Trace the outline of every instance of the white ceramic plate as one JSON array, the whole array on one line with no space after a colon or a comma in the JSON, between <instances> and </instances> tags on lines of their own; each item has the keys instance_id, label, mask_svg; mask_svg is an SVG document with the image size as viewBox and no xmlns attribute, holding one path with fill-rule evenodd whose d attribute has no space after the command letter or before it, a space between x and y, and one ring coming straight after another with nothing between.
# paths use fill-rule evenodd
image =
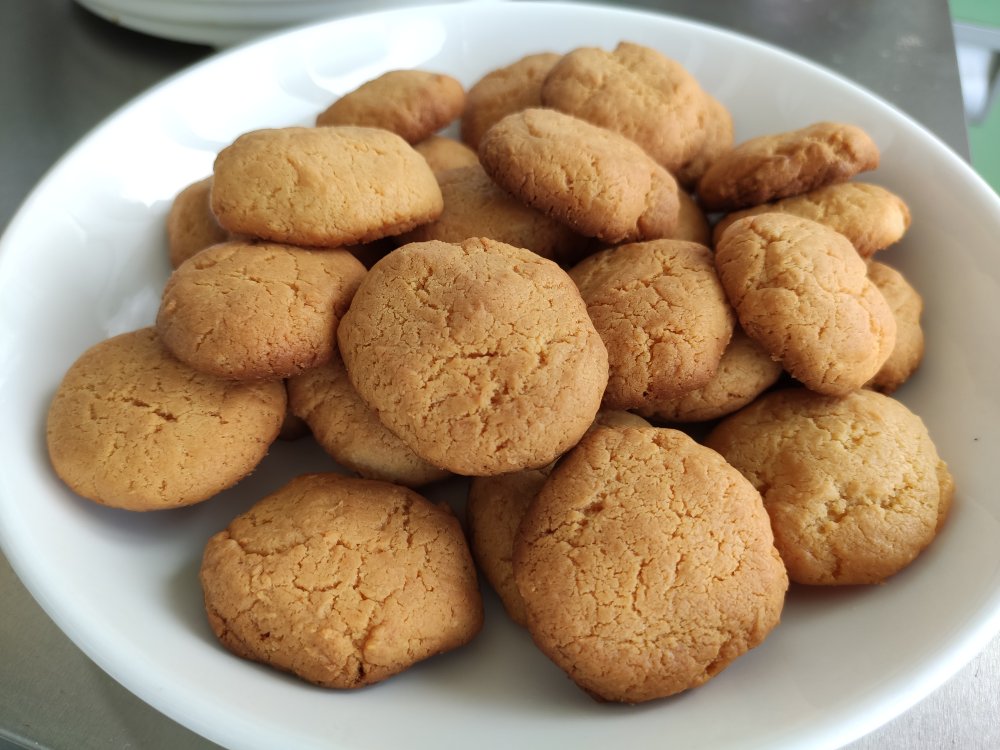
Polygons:
<instances>
[{"instance_id":1,"label":"white ceramic plate","mask_svg":"<svg viewBox=\"0 0 1000 750\"><path fill-rule=\"evenodd\" d=\"M772 48L711 28L655 15L589 6L523 3L451 5L344 20L297 31L219 56L158 87L108 120L57 165L23 206L0 245L0 529L4 550L27 586L61 628L104 669L137 695L195 731L233 748L562 747L831 748L869 731L921 698L971 658L1000 626L1000 392L997 388L1000 202L964 163L915 123L849 82ZM915 214L912 229L901 245L885 254L926 296L927 362L897 395L924 418L957 479L959 496L942 535L913 565L883 586L837 590L792 590L782 624L765 643L702 688L639 708L598 704L576 689L502 613L490 593L486 629L467 649L431 660L378 686L353 693L325 691L229 655L216 644L204 620L196 574L203 542L249 504L303 470L329 468L324 455L304 442L278 445L253 477L213 501L184 510L138 515L101 508L69 493L48 469L43 430L47 404L64 371L84 349L105 337L151 323L168 273L162 221L174 193L210 171L214 153L242 131L308 122L335 97L385 69L414 66L451 72L467 84L526 53L586 45L614 46L621 38L648 44L683 62L735 115L738 139L827 119L854 122L870 132L882 150L882 167L871 177L905 197Z\"/></svg>"}]
</instances>

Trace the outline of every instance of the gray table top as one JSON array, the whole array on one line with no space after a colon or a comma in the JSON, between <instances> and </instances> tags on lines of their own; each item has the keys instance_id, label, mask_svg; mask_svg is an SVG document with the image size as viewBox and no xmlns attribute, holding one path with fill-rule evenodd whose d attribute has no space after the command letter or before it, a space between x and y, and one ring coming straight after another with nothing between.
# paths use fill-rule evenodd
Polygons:
<instances>
[{"instance_id":1,"label":"gray table top","mask_svg":"<svg viewBox=\"0 0 1000 750\"><path fill-rule=\"evenodd\" d=\"M206 47L163 41L115 27L65 0L4 1L0 6L0 97L5 106L0 125L0 228L5 226L33 185L65 150L112 111L154 83L211 53ZM946 0L735 0L651 0L632 3L706 21L775 43L836 70L882 96L926 126L961 156L969 157L953 37ZM13 746L75 750L137 747L151 750L217 747L156 712L109 678L60 633L22 586L5 560L0 556L0 666L0 750ZM905 714L851 746L855 750L878 748L1000 748L1000 637L951 681Z\"/></svg>"}]
</instances>

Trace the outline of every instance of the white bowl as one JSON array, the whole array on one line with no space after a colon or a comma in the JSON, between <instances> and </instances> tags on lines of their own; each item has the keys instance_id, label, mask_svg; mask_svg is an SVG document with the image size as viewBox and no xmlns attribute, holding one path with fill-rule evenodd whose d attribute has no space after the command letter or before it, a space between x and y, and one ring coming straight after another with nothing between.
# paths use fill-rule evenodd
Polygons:
<instances>
[{"instance_id":1,"label":"white bowl","mask_svg":"<svg viewBox=\"0 0 1000 750\"><path fill-rule=\"evenodd\" d=\"M560 747L831 748L867 732L926 695L976 653L1000 627L1000 398L996 385L1000 280L1000 201L965 163L911 119L842 78L776 49L706 26L646 13L583 5L519 3L451 5L396 11L308 27L218 56L159 86L113 116L67 155L32 193L0 242L0 450L0 541L15 570L49 614L78 645L123 685L163 712L220 744L236 748ZM226 653L213 639L203 616L196 574L204 541L247 506L301 471L330 468L325 455L305 442L278 445L253 477L214 500L185 510L142 515L104 509L70 494L49 469L44 443L46 405L66 368L85 348L108 336L152 323L168 271L162 222L178 190L210 172L214 153L242 132L253 128L307 123L334 98L386 69L415 66L454 73L466 84L526 53L588 45L612 46L623 38L650 45L683 62L734 113L738 140L827 118L865 127L882 149L882 167L869 178L904 196L914 214L913 228L901 244L884 254L926 297L927 361L897 396L923 417L958 481L955 508L941 535L914 564L883 586L830 590L793 589L780 626L767 641L702 688L639 707L597 704L571 684L504 615L489 593L486 630L468 648L429 661L376 687L356 692L324 691Z\"/></svg>"}]
</instances>

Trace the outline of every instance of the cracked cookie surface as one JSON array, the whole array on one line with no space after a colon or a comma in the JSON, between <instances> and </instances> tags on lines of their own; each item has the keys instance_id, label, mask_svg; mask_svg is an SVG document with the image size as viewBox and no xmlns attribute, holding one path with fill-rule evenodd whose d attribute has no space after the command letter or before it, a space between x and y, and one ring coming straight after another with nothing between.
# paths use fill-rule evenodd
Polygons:
<instances>
[{"instance_id":1,"label":"cracked cookie surface","mask_svg":"<svg viewBox=\"0 0 1000 750\"><path fill-rule=\"evenodd\" d=\"M593 322L609 351L609 380L603 403L609 409L645 408L658 399L670 398L706 384L714 375L733 331L734 315L717 276L709 248L698 244L677 240L660 240L623 245L591 255L570 270L570 276L579 288Z\"/></svg>"},{"instance_id":2,"label":"cracked cookie surface","mask_svg":"<svg viewBox=\"0 0 1000 750\"><path fill-rule=\"evenodd\" d=\"M302 475L262 500L207 542L200 573L209 623L220 642L233 653L290 672L319 686L352 689L383 680L426 658L464 645L480 631L483 615L474 566L456 517L410 490L395 485L334 474Z\"/></svg>"},{"instance_id":3,"label":"cracked cookie surface","mask_svg":"<svg viewBox=\"0 0 1000 750\"><path fill-rule=\"evenodd\" d=\"M230 242L207 249L178 268L166 283L155 326L166 347L182 361L203 372L236 379L282 378L329 361L335 349L335 330L366 270L346 249L313 250L273 244Z\"/></svg>"},{"instance_id":4,"label":"cracked cookie surface","mask_svg":"<svg viewBox=\"0 0 1000 750\"><path fill-rule=\"evenodd\" d=\"M675 430L648 428L595 429L557 465L521 522L513 560L516 584L524 601L529 631L539 647L583 689L602 700L642 702L699 686L763 640L779 620L787 584L785 569L773 545L768 519L756 490L717 454Z\"/></svg>"},{"instance_id":5,"label":"cracked cookie surface","mask_svg":"<svg viewBox=\"0 0 1000 750\"><path fill-rule=\"evenodd\" d=\"M242 383L202 374L179 362L164 348L151 327L110 338L88 349L67 371L49 407L46 434L49 456L56 473L77 494L104 505L132 510L155 510L177 507L206 500L249 474L265 455L279 431L286 412L285 388L281 381Z\"/></svg>"},{"instance_id":6,"label":"cracked cookie surface","mask_svg":"<svg viewBox=\"0 0 1000 750\"><path fill-rule=\"evenodd\" d=\"M289 378L287 384L291 411L306 422L316 440L334 460L364 477L416 487L450 476L450 472L439 468L421 459L379 420L377 415L359 396L350 381L339 354L335 353L329 362Z\"/></svg>"},{"instance_id":7,"label":"cracked cookie surface","mask_svg":"<svg viewBox=\"0 0 1000 750\"><path fill-rule=\"evenodd\" d=\"M841 398L827 397L794 387L770 393L720 423L706 439L706 444L720 453L761 491L775 536L775 543L794 582L817 585L877 584L905 567L930 543L938 531L951 504L952 481L922 421L897 400L866 389Z\"/></svg>"},{"instance_id":8,"label":"cracked cookie surface","mask_svg":"<svg viewBox=\"0 0 1000 750\"><path fill-rule=\"evenodd\" d=\"M699 180L697 192L701 203L708 211L728 211L755 206L778 199L802 194L826 185L846 181L859 172L875 169L879 162L879 150L867 133L854 125L826 122L820 122L798 130L753 138L724 153L712 163Z\"/></svg>"},{"instance_id":9,"label":"cracked cookie surface","mask_svg":"<svg viewBox=\"0 0 1000 750\"><path fill-rule=\"evenodd\" d=\"M575 444L595 418L607 380L607 352L571 279L556 264L524 249L477 237L457 244L434 241L405 245L385 257L368 272L338 330L340 350L353 385L385 425L425 460L459 474L486 475L544 466Z\"/></svg>"},{"instance_id":10,"label":"cracked cookie surface","mask_svg":"<svg viewBox=\"0 0 1000 750\"><path fill-rule=\"evenodd\" d=\"M657 163L674 173L698 154L704 144L708 102L697 81L682 65L651 48L623 41L611 52L595 47L583 47L573 50L562 57L545 78L541 92L542 104L617 133L640 145Z\"/></svg>"},{"instance_id":11,"label":"cracked cookie surface","mask_svg":"<svg viewBox=\"0 0 1000 750\"><path fill-rule=\"evenodd\" d=\"M293 127L253 131L243 135L219 153L215 161L210 205L221 226L234 233L279 242L325 248L364 243L403 232L437 217L442 209L442 197L433 173L426 160L398 135L382 129L350 126L333 126L320 128Z\"/></svg>"},{"instance_id":12,"label":"cracked cookie surface","mask_svg":"<svg viewBox=\"0 0 1000 750\"><path fill-rule=\"evenodd\" d=\"M673 177L634 142L619 134L555 110L529 109L506 117L484 134L479 147L480 160L490 177L505 190L529 205L565 223L581 234L614 244L622 242L670 237L676 228L678 209L677 184Z\"/></svg>"},{"instance_id":13,"label":"cracked cookie surface","mask_svg":"<svg viewBox=\"0 0 1000 750\"><path fill-rule=\"evenodd\" d=\"M478 566L501 600L506 611L513 621L523 626L527 623L524 607L514 579L512 557L517 531L525 513L554 467L554 463L540 469L533 469L487 477L476 477L470 482L466 511L470 547ZM632 426L649 427L648 423L640 417L624 411L603 411L598 413L593 426L620 427Z\"/></svg>"},{"instance_id":14,"label":"cracked cookie surface","mask_svg":"<svg viewBox=\"0 0 1000 750\"><path fill-rule=\"evenodd\" d=\"M716 249L715 261L720 279L746 333L782 364L789 373L812 390L829 395L842 395L863 386L881 367L893 349L896 336L896 321L883 295L867 276L867 265L846 238L823 224L787 214L768 213L744 218L729 227Z\"/></svg>"},{"instance_id":15,"label":"cracked cookie surface","mask_svg":"<svg viewBox=\"0 0 1000 750\"><path fill-rule=\"evenodd\" d=\"M740 218L763 213L788 213L822 223L847 237L861 256L866 258L900 240L910 225L911 219L908 207L901 198L881 186L859 182L847 182L819 188L802 195L728 214L716 224L713 233L716 244L729 226Z\"/></svg>"},{"instance_id":16,"label":"cracked cookie surface","mask_svg":"<svg viewBox=\"0 0 1000 750\"><path fill-rule=\"evenodd\" d=\"M387 72L339 98L316 118L317 127L345 125L362 126L384 129L397 134L409 143L414 144L426 139L458 118L462 113L465 103L465 92L459 81L450 76L434 72L408 69Z\"/></svg>"}]
</instances>

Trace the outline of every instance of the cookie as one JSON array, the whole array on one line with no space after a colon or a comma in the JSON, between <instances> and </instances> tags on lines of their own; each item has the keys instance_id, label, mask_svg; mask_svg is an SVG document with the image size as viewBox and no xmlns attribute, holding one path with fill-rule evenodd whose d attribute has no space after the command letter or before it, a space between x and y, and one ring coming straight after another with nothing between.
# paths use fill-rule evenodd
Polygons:
<instances>
[{"instance_id":1,"label":"cookie","mask_svg":"<svg viewBox=\"0 0 1000 750\"><path fill-rule=\"evenodd\" d=\"M506 611L513 621L522 626L526 624L523 603L514 580L512 559L514 543L519 525L525 513L554 467L554 463L540 469L532 469L495 476L473 478L470 484L466 506L466 514L470 547L477 565L500 598ZM623 411L601 411L596 418L593 426L622 427L628 426L649 427L648 423L640 417Z\"/></svg>"},{"instance_id":2,"label":"cookie","mask_svg":"<svg viewBox=\"0 0 1000 750\"><path fill-rule=\"evenodd\" d=\"M338 353L327 363L288 379L289 402L292 412L307 423L318 443L340 464L366 478L382 480L411 487L416 487L448 477L449 473L422 460L382 424L378 417L361 399L351 384Z\"/></svg>"},{"instance_id":3,"label":"cookie","mask_svg":"<svg viewBox=\"0 0 1000 750\"><path fill-rule=\"evenodd\" d=\"M880 186L859 182L847 182L819 188L803 195L728 214L716 224L713 234L716 243L730 224L743 217L763 213L788 213L822 223L847 237L861 256L866 258L900 240L908 229L911 219L908 207L901 198Z\"/></svg>"},{"instance_id":4,"label":"cookie","mask_svg":"<svg viewBox=\"0 0 1000 750\"><path fill-rule=\"evenodd\" d=\"M820 122L798 130L754 138L738 145L715 160L699 180L697 192L701 203L708 211L728 211L755 206L778 199L803 194L823 186L846 181L856 174L877 168L879 161L879 149L863 129L852 125L827 122Z\"/></svg>"},{"instance_id":5,"label":"cookie","mask_svg":"<svg viewBox=\"0 0 1000 750\"><path fill-rule=\"evenodd\" d=\"M706 106L704 119L701 125L703 136L702 145L692 158L676 170L675 176L679 183L692 190L710 166L724 154L733 148L734 140L734 123L730 112L722 102L709 94L705 93Z\"/></svg>"},{"instance_id":6,"label":"cookie","mask_svg":"<svg viewBox=\"0 0 1000 750\"><path fill-rule=\"evenodd\" d=\"M177 268L184 260L205 248L229 239L229 233L220 226L210 208L209 199L213 179L209 177L185 187L175 198L167 215L166 226L169 260L172 268Z\"/></svg>"},{"instance_id":7,"label":"cookie","mask_svg":"<svg viewBox=\"0 0 1000 750\"><path fill-rule=\"evenodd\" d=\"M706 246L676 240L661 240L624 245L589 256L569 271L587 305L587 309L609 352L609 381L604 396L604 407L612 409L646 408L659 399L669 399L706 384L713 377L733 332L734 316L715 271L712 255Z\"/></svg>"},{"instance_id":8,"label":"cookie","mask_svg":"<svg viewBox=\"0 0 1000 750\"><path fill-rule=\"evenodd\" d=\"M200 502L237 483L258 465L277 436L286 411L285 389L281 381L241 383L202 374L179 362L164 349L152 328L144 328L100 342L81 355L65 374L49 407L46 431L48 453L56 474L77 494L106 506L139 511L168 509Z\"/></svg>"},{"instance_id":9,"label":"cookie","mask_svg":"<svg viewBox=\"0 0 1000 750\"><path fill-rule=\"evenodd\" d=\"M444 201L444 210L439 218L399 237L401 243L435 240L447 242L460 242L471 237L485 237L532 251L560 263L581 256L588 242L563 224L513 198L493 182L481 166L477 165L437 173Z\"/></svg>"},{"instance_id":10,"label":"cookie","mask_svg":"<svg viewBox=\"0 0 1000 750\"><path fill-rule=\"evenodd\" d=\"M720 279L746 333L759 344L794 377L814 391L831 395L843 395L864 385L880 369L895 346L896 324L892 312L878 288L867 277L867 266L844 236L817 222L786 214L769 213L738 220L725 232L716 250L715 260Z\"/></svg>"},{"instance_id":11,"label":"cookie","mask_svg":"<svg viewBox=\"0 0 1000 750\"><path fill-rule=\"evenodd\" d=\"M617 133L637 143L658 163L673 173L688 162L701 150L705 136L702 126L706 118L706 98L696 80L677 62L651 48L623 41L612 52L590 47L578 48L563 56L545 78L541 92L542 104Z\"/></svg>"},{"instance_id":12,"label":"cookie","mask_svg":"<svg viewBox=\"0 0 1000 750\"><path fill-rule=\"evenodd\" d=\"M707 445L720 453L761 491L775 535L775 543L794 582L815 585L842 585L879 583L908 565L933 539L950 504L951 478L921 420L898 401L867 389L839 398L827 397L797 388L771 392L719 424L706 440Z\"/></svg>"},{"instance_id":13,"label":"cookie","mask_svg":"<svg viewBox=\"0 0 1000 750\"><path fill-rule=\"evenodd\" d=\"M400 137L387 131L373 128L342 126L317 128L294 127L254 131L240 136L234 143L221 151L215 160L211 207L221 226L234 233L294 245L329 247L364 243L401 233L436 218L443 208L439 187L427 162Z\"/></svg>"},{"instance_id":14,"label":"cookie","mask_svg":"<svg viewBox=\"0 0 1000 750\"><path fill-rule=\"evenodd\" d=\"M779 620L787 587L787 575L773 544L771 529L758 492L716 453L701 446L679 431L650 428L596 429L557 465L523 518L514 549L514 576L525 606L529 630L536 644L582 688L601 700L637 703L677 693L704 683L750 649L760 644Z\"/></svg>"},{"instance_id":15,"label":"cookie","mask_svg":"<svg viewBox=\"0 0 1000 750\"><path fill-rule=\"evenodd\" d=\"M396 70L387 72L339 98L315 119L319 127L347 125L381 128L397 134L412 145L424 140L449 124L461 115L465 105L465 92L460 82L451 76L421 70Z\"/></svg>"},{"instance_id":16,"label":"cookie","mask_svg":"<svg viewBox=\"0 0 1000 750\"><path fill-rule=\"evenodd\" d=\"M392 484L329 474L313 474L298 477L233 520L225 530L211 537L205 548L200 573L209 624L220 643L236 655L292 673L309 682L329 688L356 688L383 680L428 657L463 646L480 631L483 615L474 567L457 518L412 491Z\"/></svg>"},{"instance_id":17,"label":"cookie","mask_svg":"<svg viewBox=\"0 0 1000 750\"><path fill-rule=\"evenodd\" d=\"M896 323L896 343L888 359L866 386L887 394L892 393L914 373L922 361L924 352L924 335L920 320L923 308L923 300L919 294L898 270L879 262L871 261L868 266L868 277L882 293L893 313Z\"/></svg>"},{"instance_id":18,"label":"cookie","mask_svg":"<svg viewBox=\"0 0 1000 750\"><path fill-rule=\"evenodd\" d=\"M433 171L437 173L456 168L477 165L479 164L477 152L459 140L443 136L434 135L415 144L414 149L423 156Z\"/></svg>"},{"instance_id":19,"label":"cookie","mask_svg":"<svg viewBox=\"0 0 1000 750\"><path fill-rule=\"evenodd\" d=\"M581 234L614 244L622 242L670 237L675 230L678 210L677 187L673 177L632 141L618 134L554 110L530 109L506 117L486 132L480 143L479 158L488 174L505 190L529 205L566 224Z\"/></svg>"},{"instance_id":20,"label":"cookie","mask_svg":"<svg viewBox=\"0 0 1000 750\"><path fill-rule=\"evenodd\" d=\"M155 326L164 344L177 358L200 371L232 379L283 378L327 362L333 354L335 330L366 270L347 250L311 250L275 244L232 242L211 247L190 259L171 275L164 290Z\"/></svg>"},{"instance_id":21,"label":"cookie","mask_svg":"<svg viewBox=\"0 0 1000 750\"><path fill-rule=\"evenodd\" d=\"M461 139L477 151L481 138L487 130L506 116L523 110L542 106L541 87L544 80L561 55L554 53L545 52L528 55L511 64L489 72L468 90L466 100L466 108L461 121Z\"/></svg>"},{"instance_id":22,"label":"cookie","mask_svg":"<svg viewBox=\"0 0 1000 750\"><path fill-rule=\"evenodd\" d=\"M383 423L424 460L458 474L488 475L544 466L577 442L596 415L607 380L607 352L572 281L557 265L527 250L476 237L457 244L434 242L405 244L375 265L362 283L337 332L340 348L350 379L364 401L376 411Z\"/></svg>"},{"instance_id":23,"label":"cookie","mask_svg":"<svg viewBox=\"0 0 1000 750\"><path fill-rule=\"evenodd\" d=\"M650 399L649 405L637 411L643 416L656 421L676 423L688 423L714 420L734 412L750 403L778 380L783 371L781 365L770 357L761 347L737 328L719 363L715 376L703 386L669 399Z\"/></svg>"},{"instance_id":24,"label":"cookie","mask_svg":"<svg viewBox=\"0 0 1000 750\"><path fill-rule=\"evenodd\" d=\"M672 235L673 239L682 240L710 246L712 236L707 218L695 200L683 190L678 190L678 197L679 204L677 225Z\"/></svg>"}]
</instances>

